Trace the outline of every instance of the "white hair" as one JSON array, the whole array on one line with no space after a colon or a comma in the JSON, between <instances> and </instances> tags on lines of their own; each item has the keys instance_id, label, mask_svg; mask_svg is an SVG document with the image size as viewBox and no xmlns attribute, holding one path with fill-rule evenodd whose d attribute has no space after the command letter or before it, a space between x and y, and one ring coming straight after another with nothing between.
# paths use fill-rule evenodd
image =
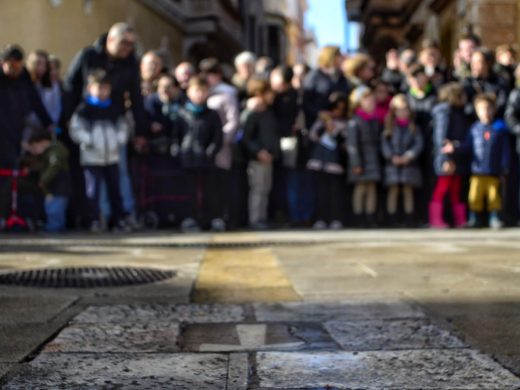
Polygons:
<instances>
[{"instance_id":1,"label":"white hair","mask_svg":"<svg viewBox=\"0 0 520 390\"><path fill-rule=\"evenodd\" d=\"M254 53L247 51L245 51L236 56L234 63L235 67L236 67L241 64L254 64L256 61L256 57Z\"/></svg>"}]
</instances>

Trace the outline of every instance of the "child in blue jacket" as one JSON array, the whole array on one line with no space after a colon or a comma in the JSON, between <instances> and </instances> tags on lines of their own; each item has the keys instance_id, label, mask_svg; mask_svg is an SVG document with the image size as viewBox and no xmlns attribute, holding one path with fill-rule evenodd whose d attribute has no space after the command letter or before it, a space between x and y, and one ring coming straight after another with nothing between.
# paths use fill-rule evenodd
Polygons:
<instances>
[{"instance_id":1,"label":"child in blue jacket","mask_svg":"<svg viewBox=\"0 0 520 390\"><path fill-rule=\"evenodd\" d=\"M470 212L468 223L468 227L477 227L477 215L484 211L484 206L486 202L489 215L489 226L494 229L502 228L502 222L499 216L502 206L500 190L500 178L507 174L510 158L509 131L504 121L495 119L496 109L496 99L493 94L485 93L477 96L474 101L475 110L479 120L473 124L465 142L458 147L464 152L471 154L471 174L469 196L468 200ZM451 144L444 146L448 149L457 148L457 145Z\"/></svg>"}]
</instances>

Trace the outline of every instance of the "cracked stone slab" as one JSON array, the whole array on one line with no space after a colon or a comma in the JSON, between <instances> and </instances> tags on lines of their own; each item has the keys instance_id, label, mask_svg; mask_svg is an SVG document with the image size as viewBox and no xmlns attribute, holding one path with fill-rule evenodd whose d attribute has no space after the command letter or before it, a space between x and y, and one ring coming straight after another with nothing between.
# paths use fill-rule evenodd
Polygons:
<instances>
[{"instance_id":1,"label":"cracked stone slab","mask_svg":"<svg viewBox=\"0 0 520 390\"><path fill-rule=\"evenodd\" d=\"M474 389L520 388L520 379L486 356L472 350L464 349L462 350L414 350L410 351L306 353L264 352L257 354L258 373L261 388L277 389L298 388L323 388L348 389L352 388L375 389L389 388L404 389L451 389L455 388Z\"/></svg>"},{"instance_id":2,"label":"cracked stone slab","mask_svg":"<svg viewBox=\"0 0 520 390\"><path fill-rule=\"evenodd\" d=\"M239 322L244 320L244 311L242 307L237 305L223 305L195 304L185 305L138 304L140 305L121 305L99 306L91 306L74 318L72 323L141 323L148 324L153 322L196 323L218 323Z\"/></svg>"},{"instance_id":3,"label":"cracked stone slab","mask_svg":"<svg viewBox=\"0 0 520 390\"><path fill-rule=\"evenodd\" d=\"M50 321L74 303L78 297L74 296L58 296L43 294L36 292L29 296L8 296L0 297L0 306L2 309L2 314L0 317L0 324L42 323Z\"/></svg>"},{"instance_id":4,"label":"cracked stone slab","mask_svg":"<svg viewBox=\"0 0 520 390\"><path fill-rule=\"evenodd\" d=\"M354 301L335 303L297 303L255 304L254 309L257 321L265 322L321 322L338 320L347 321L400 318L421 318L425 317L424 313L401 300L395 299L391 299L378 302L368 301Z\"/></svg>"},{"instance_id":5,"label":"cracked stone slab","mask_svg":"<svg viewBox=\"0 0 520 390\"><path fill-rule=\"evenodd\" d=\"M122 324L102 324L74 324L64 329L53 341L46 345L43 352L53 353L60 352L124 353L139 352L178 352L177 338L179 334L179 323Z\"/></svg>"},{"instance_id":6,"label":"cracked stone slab","mask_svg":"<svg viewBox=\"0 0 520 390\"><path fill-rule=\"evenodd\" d=\"M181 342L183 350L197 352L229 352L275 350L290 351L326 349L337 349L335 343L320 324L308 323L291 324L263 323L245 324L196 324L187 326L182 333Z\"/></svg>"},{"instance_id":7,"label":"cracked stone slab","mask_svg":"<svg viewBox=\"0 0 520 390\"><path fill-rule=\"evenodd\" d=\"M210 354L60 354L42 354L32 361L17 374L2 388L10 390L53 388L110 389L122 388L127 389L157 389L162 388L191 390L196 389L206 390L225 389L228 369L228 359L225 355Z\"/></svg>"},{"instance_id":8,"label":"cracked stone slab","mask_svg":"<svg viewBox=\"0 0 520 390\"><path fill-rule=\"evenodd\" d=\"M391 350L422 349L444 349L463 348L467 346L459 339L446 330L442 329L435 325L424 319L409 319L407 320L390 320L356 321L349 322L337 321L331 321L324 324L325 327L334 340L345 350L352 351Z\"/></svg>"}]
</instances>

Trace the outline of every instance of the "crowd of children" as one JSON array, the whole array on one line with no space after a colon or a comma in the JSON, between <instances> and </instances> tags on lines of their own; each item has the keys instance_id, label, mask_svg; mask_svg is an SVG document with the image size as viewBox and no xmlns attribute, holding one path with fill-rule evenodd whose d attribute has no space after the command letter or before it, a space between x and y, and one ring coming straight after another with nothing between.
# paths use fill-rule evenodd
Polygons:
<instances>
[{"instance_id":1,"label":"crowd of children","mask_svg":"<svg viewBox=\"0 0 520 390\"><path fill-rule=\"evenodd\" d=\"M130 27L120 22L94 46L81 51L62 82L59 78L59 61L41 50L30 54L25 69L22 49L12 44L3 51L0 79L0 100L13 110L12 89L25 91L19 105L0 125L3 139L0 169L24 169L29 175L19 179L19 214L28 221L42 221L39 228L52 233L82 226L98 233L109 229L129 231L146 227L179 227L182 231L307 227L317 229L341 229L345 227L499 227L518 224L518 167L520 148L520 88L515 84L515 48L501 45L494 52L480 46L480 38L470 33L462 36L451 67L446 63L436 42L426 40L420 51L391 49L380 67L367 53L344 56L336 46L322 48L316 70L303 64L274 66L269 59L246 51L235 57L235 73L213 56L194 64L183 62L174 67L157 51L148 51L138 61L132 49L137 35ZM8 218L9 180L4 176L0 180L0 220L5 224ZM140 86L134 84L135 76L141 79Z\"/></svg>"}]
</instances>

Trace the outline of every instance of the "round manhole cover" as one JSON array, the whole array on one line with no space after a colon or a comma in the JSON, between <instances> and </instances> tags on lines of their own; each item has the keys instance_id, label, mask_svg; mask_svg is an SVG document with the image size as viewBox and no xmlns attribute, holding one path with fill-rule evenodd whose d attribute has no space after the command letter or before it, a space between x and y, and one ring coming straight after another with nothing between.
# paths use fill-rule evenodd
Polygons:
<instances>
[{"instance_id":1,"label":"round manhole cover","mask_svg":"<svg viewBox=\"0 0 520 390\"><path fill-rule=\"evenodd\" d=\"M145 268L117 267L80 267L74 268L38 269L13 272L0 274L0 284L5 285L36 287L61 288L83 288L106 287L113 287L146 284L152 283L169 279L175 276L176 272Z\"/></svg>"}]
</instances>

